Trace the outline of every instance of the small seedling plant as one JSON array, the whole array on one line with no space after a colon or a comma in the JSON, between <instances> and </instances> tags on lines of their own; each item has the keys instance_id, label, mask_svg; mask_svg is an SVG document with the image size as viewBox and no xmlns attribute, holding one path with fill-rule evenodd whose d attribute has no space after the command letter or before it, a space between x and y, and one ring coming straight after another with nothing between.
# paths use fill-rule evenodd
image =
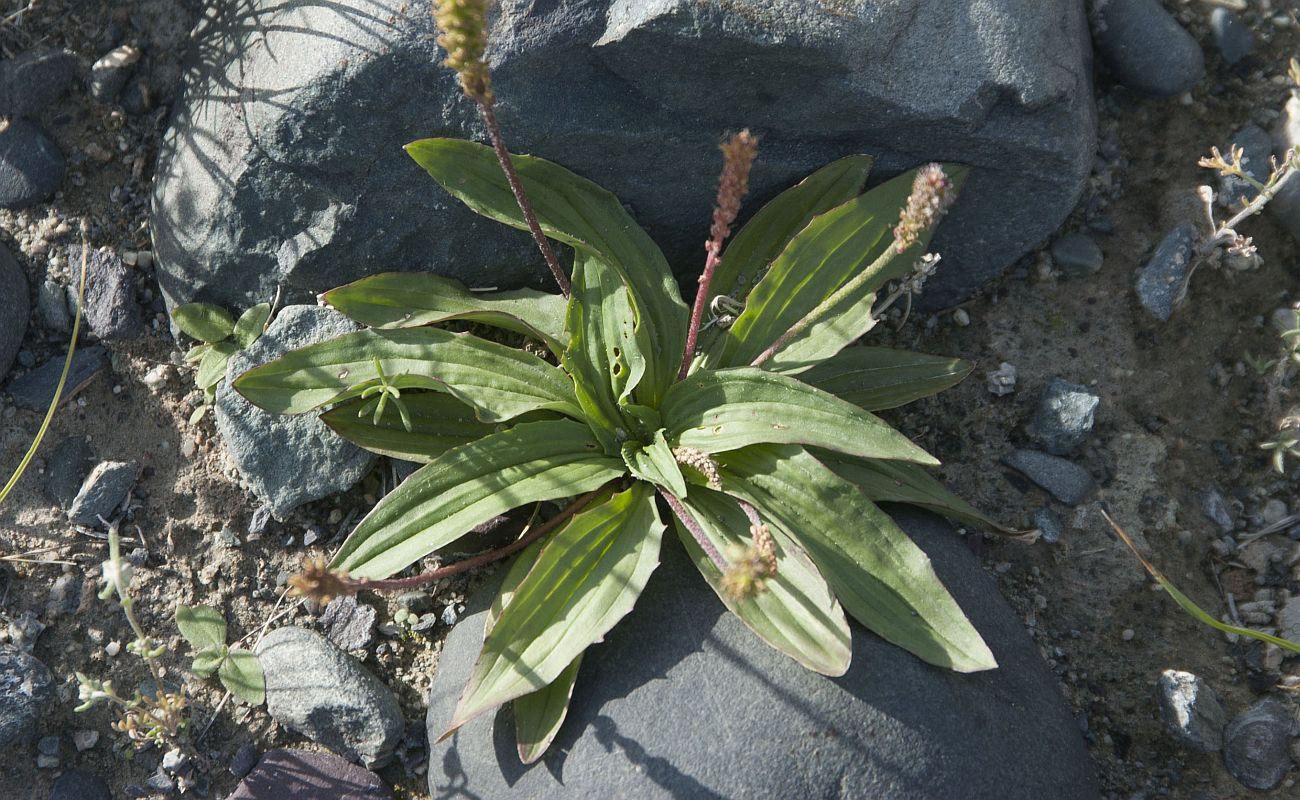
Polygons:
<instances>
[{"instance_id":1,"label":"small seedling plant","mask_svg":"<svg viewBox=\"0 0 1300 800\"><path fill-rule=\"evenodd\" d=\"M367 449L424 465L372 509L329 562L313 563L293 584L318 600L363 589L400 589L503 557L514 556L488 618L482 651L445 735L503 703L512 703L519 755L527 763L541 757L561 725L584 652L629 613L658 563L668 525L723 603L767 643L812 670L834 677L850 667L850 617L927 662L962 672L992 669L996 660L918 548L876 504L885 501L911 502L975 524L988 522L926 473L938 461L872 413L935 393L963 379L970 366L954 359L855 345L891 300L918 289L936 260L924 257L931 233L964 178L963 168L929 165L862 191L873 160L851 156L820 169L758 211L725 248L758 144L746 131L728 139L703 276L692 308L685 306L664 255L611 193L553 162L505 151L482 53L482 2L447 0L437 11L452 65L484 117L494 146L453 139L425 139L405 150L443 189L481 215L534 234L562 292L472 292L454 281L427 274L379 274L328 292L321 299L366 328L301 349L238 376L233 388L265 411L287 414L317 413L334 431ZM392 578L501 513L550 500L564 508L505 547L416 577ZM444 326L466 321L523 335L542 348L516 348ZM550 243L570 248L572 267L562 266Z\"/></svg>"},{"instance_id":2,"label":"small seedling plant","mask_svg":"<svg viewBox=\"0 0 1300 800\"><path fill-rule=\"evenodd\" d=\"M192 413L188 423L195 425L202 419L215 400L217 388L225 376L229 358L252 344L263 333L271 312L271 305L263 302L248 309L237 320L225 309L213 304L198 302L178 305L172 312L172 319L180 330L199 342L186 353L185 363L197 363L196 384L203 393L203 401Z\"/></svg>"},{"instance_id":3,"label":"small seedling plant","mask_svg":"<svg viewBox=\"0 0 1300 800\"><path fill-rule=\"evenodd\" d=\"M179 631L195 651L190 671L204 680L215 674L228 692L251 705L259 705L265 700L265 682L264 673L256 655L251 651L226 644L227 627L226 620L219 610L209 606L180 606L176 609L175 618Z\"/></svg>"}]
</instances>

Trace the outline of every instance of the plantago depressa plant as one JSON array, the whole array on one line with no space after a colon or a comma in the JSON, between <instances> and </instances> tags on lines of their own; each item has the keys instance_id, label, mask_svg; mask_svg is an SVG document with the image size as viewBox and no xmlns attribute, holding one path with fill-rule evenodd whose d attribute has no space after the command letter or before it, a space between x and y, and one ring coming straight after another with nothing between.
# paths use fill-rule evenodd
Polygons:
<instances>
[{"instance_id":1,"label":"plantago depressa plant","mask_svg":"<svg viewBox=\"0 0 1300 800\"><path fill-rule=\"evenodd\" d=\"M663 254L611 193L551 162L506 152L493 116L490 77L482 58L486 35L482 0L444 0L436 11L451 64L485 117L494 147L453 139L418 140L405 149L443 188L481 215L535 234L563 292L472 292L451 280L427 274L380 274L328 292L321 300L367 328L286 354L235 379L234 388L262 409L287 415L317 411L338 434L374 452L425 464L363 518L330 562L318 561L292 580L300 592L321 599L362 590L403 588L514 555L489 616L483 649L447 733L503 703L513 702L520 759L539 759L561 725L583 653L631 610L666 547L660 501L671 511L675 534L724 603L766 642L810 669L832 676L846 672L851 654L848 617L931 663L967 673L996 667L995 658L933 571L928 559L875 503L905 501L979 524L990 524L921 469L937 461L873 414L948 388L970 372L959 360L853 345L876 324L877 296L891 281L915 291L934 264L925 254L930 235L965 177L963 168L924 167L862 192L872 161L865 156L846 157L819 170L763 207L727 244L758 144L746 131L728 139L704 273L692 310L685 307ZM415 577L391 577L456 542L475 526L516 507L567 500L563 510L505 547ZM442 326L465 320L536 340L546 357ZM548 239L573 250L572 275L560 266ZM377 409L376 391L393 402Z\"/></svg>"}]
</instances>

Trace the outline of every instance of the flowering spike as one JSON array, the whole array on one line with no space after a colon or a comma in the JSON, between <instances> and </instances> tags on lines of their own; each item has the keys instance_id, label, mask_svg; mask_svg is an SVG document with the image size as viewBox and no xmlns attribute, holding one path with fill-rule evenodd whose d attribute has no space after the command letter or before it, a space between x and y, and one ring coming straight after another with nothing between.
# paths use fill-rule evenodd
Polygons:
<instances>
[{"instance_id":1,"label":"flowering spike","mask_svg":"<svg viewBox=\"0 0 1300 800\"><path fill-rule=\"evenodd\" d=\"M444 63L458 73L465 94L476 101L489 105L494 101L489 70L484 58L487 41L487 14L488 0L434 0L434 18L442 34L436 42L446 50L448 55Z\"/></svg>"},{"instance_id":2,"label":"flowering spike","mask_svg":"<svg viewBox=\"0 0 1300 800\"><path fill-rule=\"evenodd\" d=\"M918 241L924 233L934 227L955 199L955 190L952 182L939 164L931 163L920 168L915 177L912 190L894 233L896 251L902 253Z\"/></svg>"},{"instance_id":3,"label":"flowering spike","mask_svg":"<svg viewBox=\"0 0 1300 800\"><path fill-rule=\"evenodd\" d=\"M348 577L346 572L333 570L328 567L328 562L323 558L307 559L302 573L290 577L288 581L295 596L304 596L322 604L326 604L335 597L352 595L356 593L356 586Z\"/></svg>"},{"instance_id":4,"label":"flowering spike","mask_svg":"<svg viewBox=\"0 0 1300 800\"><path fill-rule=\"evenodd\" d=\"M710 488L717 490L721 490L721 481L717 463L709 455L698 449L689 447L677 447L672 450L674 458L679 464L693 468L705 477Z\"/></svg>"},{"instance_id":5,"label":"flowering spike","mask_svg":"<svg viewBox=\"0 0 1300 800\"><path fill-rule=\"evenodd\" d=\"M730 235L730 227L737 217L741 202L748 189L748 178L751 166L757 154L758 140L746 128L719 146L724 155L724 167L721 174L711 229L711 238L706 244L706 249L712 257L719 258L723 241Z\"/></svg>"}]
</instances>

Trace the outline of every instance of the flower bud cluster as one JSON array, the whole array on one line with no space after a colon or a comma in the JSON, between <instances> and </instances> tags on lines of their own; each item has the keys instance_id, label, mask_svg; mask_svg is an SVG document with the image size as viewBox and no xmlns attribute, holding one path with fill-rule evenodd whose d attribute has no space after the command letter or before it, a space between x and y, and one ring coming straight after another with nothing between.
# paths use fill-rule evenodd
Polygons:
<instances>
[{"instance_id":1,"label":"flower bud cluster","mask_svg":"<svg viewBox=\"0 0 1300 800\"><path fill-rule=\"evenodd\" d=\"M448 55L444 63L459 74L463 90L468 97L490 106L494 99L488 67L484 59L487 41L487 9L489 0L435 0L434 18L442 34L438 39L438 44L446 50Z\"/></svg>"},{"instance_id":2,"label":"flower bud cluster","mask_svg":"<svg viewBox=\"0 0 1300 800\"><path fill-rule=\"evenodd\" d=\"M912 192L902 212L894 233L896 251L902 253L917 242L923 234L934 227L955 199L955 187L940 165L932 163L919 169L914 180Z\"/></svg>"}]
</instances>

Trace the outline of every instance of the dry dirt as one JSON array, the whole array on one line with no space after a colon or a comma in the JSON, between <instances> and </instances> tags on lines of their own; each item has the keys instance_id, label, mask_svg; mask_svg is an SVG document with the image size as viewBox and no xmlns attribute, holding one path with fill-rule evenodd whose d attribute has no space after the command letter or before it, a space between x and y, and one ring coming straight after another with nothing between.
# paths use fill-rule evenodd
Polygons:
<instances>
[{"instance_id":1,"label":"dry dirt","mask_svg":"<svg viewBox=\"0 0 1300 800\"><path fill-rule=\"evenodd\" d=\"M947 464L941 473L957 492L1007 524L1023 527L1049 499L999 462L1022 441L1040 389L1053 375L1089 385L1101 396L1096 430L1077 458L1098 479L1099 491L1076 511L1055 505L1068 524L1060 543L1027 545L977 536L968 538L1048 659L1085 730L1107 794L1114 797L1233 798L1251 794L1227 774L1219 757L1185 752L1164 733L1157 717L1153 688L1160 670L1173 667L1198 673L1223 694L1230 715L1242 710L1281 679L1260 669L1260 648L1232 643L1186 616L1155 586L1100 519L1103 503L1186 593L1216 616L1225 612L1227 592L1248 600L1259 587L1300 591L1286 567L1263 576L1209 548L1216 529L1201 512L1197 492L1216 483L1249 521L1269 497L1300 506L1296 483L1273 473L1257 444L1274 426L1262 378L1247 363L1247 355L1277 357L1281 346L1266 317L1297 297L1297 244L1266 215L1247 224L1266 262L1248 273L1205 266L1195 277L1188 301L1166 325L1154 321L1135 302L1132 275L1166 231L1194 213L1193 188L1211 179L1196 158L1252 119L1266 126L1287 95L1277 80L1289 55L1300 53L1300 30L1257 24L1268 37L1247 70L1230 71L1215 58L1204 22L1208 5L1177 5L1206 48L1211 75L1190 98L1156 101L1134 97L1098 79L1103 135L1119 156L1100 160L1092 189L1103 197L1116 232L1096 237L1107 257L1099 275L1071 281L1051 273L1040 254L1030 254L1005 278L963 307L972 323L958 327L951 313L912 316L900 331L883 331L876 340L970 359L976 372L959 387L890 416ZM272 617L284 578L321 547L301 547L304 530L318 524L330 535L353 510L363 513L392 480L380 470L344 496L312 504L253 540L243 536L257 504L223 458L210 421L187 425L194 400L191 373L174 367L158 392L143 383L150 369L175 362L178 352L160 313L147 336L110 345L114 365L56 415L43 452L67 436L87 435L99 459L136 460L144 469L123 531L148 552L136 584L142 620L184 652L170 618L177 603L208 603L227 613L233 637L255 636ZM34 651L55 673L60 690L36 733L63 733L63 764L103 775L116 790L149 778L158 757L146 752L129 761L104 709L75 716L75 669L133 687L144 675L133 656L107 656L105 646L131 638L119 610L95 599L94 579L106 550L102 541L71 529L44 495L40 457L0 511L0 553L33 559L0 562L0 621L44 610L50 585L64 571L85 578L81 607L51 623ZM48 274L66 281L66 264L48 259L74 238L53 232L59 220L94 223L93 245L147 251L146 205L151 166L166 117L160 112L128 117L90 101L80 89L42 121L68 155L101 148L113 155L105 164L87 157L53 203L20 213L0 212L1 235L37 285ZM11 55L39 42L69 46L88 62L98 55L97 35L114 19L147 43L154 30L194 18L196 0L125 0L119 4L49 0L20 20L0 26L0 43ZM445 626L427 636L388 639L366 662L399 694L409 720L418 723ZM226 704L197 746L212 762L212 796L223 797L235 782L223 769L240 743L304 745L258 710ZM34 743L0 756L0 798L45 797L54 772L36 769ZM40 419L0 403L0 473L18 462ZM193 692L195 733L205 730L221 693L185 673L179 654L169 674ZM995 398L984 388L984 375L1004 361L1017 365L1018 392ZM67 343L35 326L24 345L39 360L62 353ZM395 764L381 774L418 797L423 780ZM457 603L469 586L463 581L434 591L433 609ZM97 729L101 741L83 754L73 752L70 733ZM138 297L158 312L150 270L138 269ZM241 534L242 547L225 548L215 535L225 526ZM305 621L309 612L297 608L273 624ZM1271 796L1296 797L1292 776ZM1082 228L1085 203L1063 230ZM110 200L114 187L123 187L136 201ZM1292 659L1280 673L1300 673L1300 659ZM1283 533L1270 539L1288 550L1293 544ZM384 622L393 608L373 599Z\"/></svg>"}]
</instances>

